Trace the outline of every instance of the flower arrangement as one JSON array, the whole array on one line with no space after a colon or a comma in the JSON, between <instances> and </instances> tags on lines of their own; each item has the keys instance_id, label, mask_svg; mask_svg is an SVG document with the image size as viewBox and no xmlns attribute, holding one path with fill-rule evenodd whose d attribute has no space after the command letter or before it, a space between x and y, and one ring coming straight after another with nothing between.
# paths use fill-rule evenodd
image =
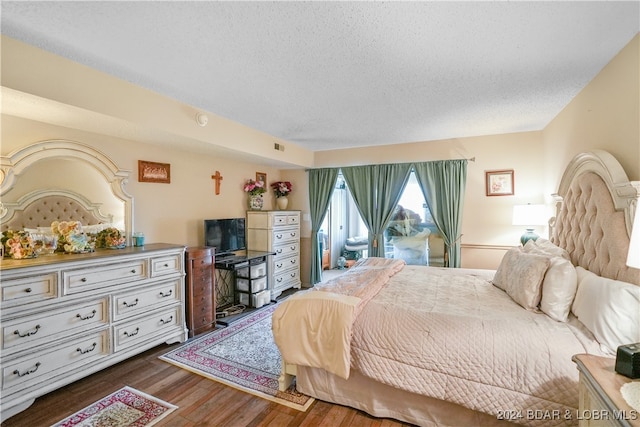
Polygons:
<instances>
[{"instance_id":1,"label":"flower arrangement","mask_svg":"<svg viewBox=\"0 0 640 427\"><path fill-rule=\"evenodd\" d=\"M287 196L292 190L292 186L291 182L287 181L279 181L271 184L271 188L275 191L276 198Z\"/></svg>"},{"instance_id":2,"label":"flower arrangement","mask_svg":"<svg viewBox=\"0 0 640 427\"><path fill-rule=\"evenodd\" d=\"M248 193L253 196L258 195L260 195L266 192L266 190L264 187L264 183L260 182L257 182L251 179L249 179L246 183L243 188L243 191Z\"/></svg>"},{"instance_id":3,"label":"flower arrangement","mask_svg":"<svg viewBox=\"0 0 640 427\"><path fill-rule=\"evenodd\" d=\"M59 236L59 242L58 247L63 249L67 253L81 253L92 252L94 249L82 229L82 224L78 221L54 221L51 225L51 231Z\"/></svg>"},{"instance_id":4,"label":"flower arrangement","mask_svg":"<svg viewBox=\"0 0 640 427\"><path fill-rule=\"evenodd\" d=\"M32 258L37 257L37 253L34 242L29 232L22 230L18 231L9 230L2 232L2 237L1 241L4 248L5 247L8 255L15 259Z\"/></svg>"},{"instance_id":5,"label":"flower arrangement","mask_svg":"<svg viewBox=\"0 0 640 427\"><path fill-rule=\"evenodd\" d=\"M124 248L126 244L126 240L124 235L116 228L112 227L108 227L97 234L96 239L96 246L104 248Z\"/></svg>"}]
</instances>

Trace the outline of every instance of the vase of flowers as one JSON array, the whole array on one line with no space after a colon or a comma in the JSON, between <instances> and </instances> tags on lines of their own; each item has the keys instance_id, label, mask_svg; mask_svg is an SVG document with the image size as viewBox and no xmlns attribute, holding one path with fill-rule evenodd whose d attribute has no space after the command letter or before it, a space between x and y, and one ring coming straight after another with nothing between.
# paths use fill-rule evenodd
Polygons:
<instances>
[{"instance_id":1,"label":"vase of flowers","mask_svg":"<svg viewBox=\"0 0 640 427\"><path fill-rule=\"evenodd\" d=\"M243 191L249 194L249 210L262 210L264 201L263 200L263 194L266 190L263 182L257 182L251 179L248 179L243 188Z\"/></svg>"},{"instance_id":2,"label":"vase of flowers","mask_svg":"<svg viewBox=\"0 0 640 427\"><path fill-rule=\"evenodd\" d=\"M291 182L287 181L279 181L271 184L271 186L274 192L276 197L276 201L277 205L280 210L285 210L288 205L288 197L287 197L292 190L292 186Z\"/></svg>"},{"instance_id":3,"label":"vase of flowers","mask_svg":"<svg viewBox=\"0 0 640 427\"><path fill-rule=\"evenodd\" d=\"M2 233L2 244L5 249L5 253L14 259L18 259L33 258L37 257L36 247L32 237L29 232L21 230L19 231L8 230Z\"/></svg>"}]
</instances>

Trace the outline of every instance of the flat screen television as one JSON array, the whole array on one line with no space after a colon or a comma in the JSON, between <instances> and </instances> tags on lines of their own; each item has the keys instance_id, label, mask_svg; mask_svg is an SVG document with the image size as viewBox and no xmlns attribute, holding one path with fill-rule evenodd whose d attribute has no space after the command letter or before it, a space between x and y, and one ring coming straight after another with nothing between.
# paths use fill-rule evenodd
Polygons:
<instances>
[{"instance_id":1,"label":"flat screen television","mask_svg":"<svg viewBox=\"0 0 640 427\"><path fill-rule=\"evenodd\" d=\"M233 255L235 251L246 250L245 218L228 218L224 219L204 219L205 245L216 248L216 257L223 257L226 255Z\"/></svg>"}]
</instances>

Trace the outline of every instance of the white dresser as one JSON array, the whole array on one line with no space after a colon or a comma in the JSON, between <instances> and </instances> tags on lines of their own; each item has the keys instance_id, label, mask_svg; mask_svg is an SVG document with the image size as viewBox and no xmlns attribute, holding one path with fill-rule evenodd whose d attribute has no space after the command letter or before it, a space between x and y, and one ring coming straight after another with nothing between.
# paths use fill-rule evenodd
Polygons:
<instances>
[{"instance_id":1,"label":"white dresser","mask_svg":"<svg viewBox=\"0 0 640 427\"><path fill-rule=\"evenodd\" d=\"M162 343L183 342L187 337L184 310L184 246L164 244L151 244L143 247L130 247L119 250L99 250L93 253L45 256L27 260L4 259L0 262L1 314L2 339L0 361L2 369L1 399L2 420L28 408L36 398L49 392Z\"/></svg>"},{"instance_id":2,"label":"white dresser","mask_svg":"<svg viewBox=\"0 0 640 427\"><path fill-rule=\"evenodd\" d=\"M272 301L281 294L284 290L301 287L300 272L300 211L247 211L247 246L248 250L272 252L276 255L269 255L267 264L268 288L271 292Z\"/></svg>"}]
</instances>

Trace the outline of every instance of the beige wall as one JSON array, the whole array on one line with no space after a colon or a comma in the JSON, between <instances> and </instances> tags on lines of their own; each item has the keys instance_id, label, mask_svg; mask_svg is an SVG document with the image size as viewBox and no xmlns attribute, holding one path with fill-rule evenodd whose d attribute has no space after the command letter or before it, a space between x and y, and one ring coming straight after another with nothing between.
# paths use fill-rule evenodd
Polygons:
<instances>
[{"instance_id":1,"label":"beige wall","mask_svg":"<svg viewBox=\"0 0 640 427\"><path fill-rule=\"evenodd\" d=\"M285 152L272 152L273 137L210 114L210 128L194 127L193 120L195 109L12 40L2 37L2 88L72 106L78 114L91 110L97 120L109 115L117 117L116 125L100 132L67 118L59 118L65 125L52 123L54 118L25 119L9 115L3 98L1 154L5 155L14 150L40 140L62 138L86 143L105 153L121 167L133 171L127 189L135 198L135 228L146 233L147 241L202 245L201 226L203 218L243 216L247 196L240 190L245 179L254 177L256 171L267 172L269 182L279 179L291 180L294 186L289 208L302 210L302 236L308 247L310 233L307 174L304 168L376 163L421 161L475 157L477 161L469 163L463 222L463 267L495 268L506 248L517 243L522 230L510 224L513 204L548 202L568 161L578 152L594 148L607 149L620 159L631 180L640 180L639 36L632 41L543 131L423 142L362 149L338 150L309 153L290 144ZM496 169L515 169L515 196L485 197L484 171ZM137 163L138 159L171 163L172 184L137 183ZM222 194L216 197L211 176L218 169L223 176ZM140 130L146 139L132 137L126 126ZM303 262L303 281L308 284L308 263ZM78 80L83 82L83 91L69 90ZM268 209L274 205L270 192L265 198ZM234 156L238 151L249 155L249 160ZM302 254L311 253L306 246Z\"/></svg>"}]
</instances>

